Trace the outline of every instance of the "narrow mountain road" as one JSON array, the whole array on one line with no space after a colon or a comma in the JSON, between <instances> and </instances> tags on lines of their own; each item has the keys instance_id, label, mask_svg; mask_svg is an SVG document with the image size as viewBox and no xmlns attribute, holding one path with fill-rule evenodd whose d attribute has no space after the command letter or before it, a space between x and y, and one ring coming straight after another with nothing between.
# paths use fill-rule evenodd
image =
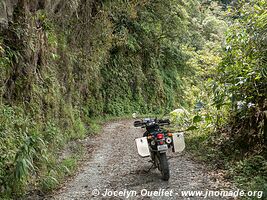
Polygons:
<instances>
[{"instance_id":1,"label":"narrow mountain road","mask_svg":"<svg viewBox=\"0 0 267 200\"><path fill-rule=\"evenodd\" d=\"M208 190L212 191L225 189L228 190L233 189L230 184L222 180L219 175L215 175L212 173L208 173L204 166L195 162L187 155L186 150L180 154L168 153L169 157L170 172L171 176L168 182L161 180L159 170L153 169L147 172L151 165L148 158L141 158L137 153L134 139L143 135L143 129L133 127L133 120L124 120L126 121L110 122L105 125L102 132L99 136L86 140L86 145L94 147L94 152L90 153L90 157L84 165L82 169L73 179L69 181L52 197L47 197L47 199L63 200L98 199L197 199L201 199L205 197L182 197L181 191L204 191ZM160 195L148 193L148 191L159 191ZM227 199L223 198L207 197L206 199ZM105 196L106 191L109 191L108 196ZM120 194L113 191L121 192Z\"/></svg>"}]
</instances>

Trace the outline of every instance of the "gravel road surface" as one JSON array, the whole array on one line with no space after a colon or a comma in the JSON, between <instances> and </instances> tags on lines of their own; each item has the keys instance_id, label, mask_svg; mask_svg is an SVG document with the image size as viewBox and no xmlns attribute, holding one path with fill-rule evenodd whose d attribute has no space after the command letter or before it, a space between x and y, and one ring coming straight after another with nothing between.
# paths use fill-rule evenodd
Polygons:
<instances>
[{"instance_id":1,"label":"gravel road surface","mask_svg":"<svg viewBox=\"0 0 267 200\"><path fill-rule=\"evenodd\" d=\"M151 167L150 158L141 158L137 153L134 139L142 136L144 129L133 127L133 120L125 120L105 124L102 133L98 136L93 138L89 138L85 141L86 145L94 148L93 152L88 153L89 158L83 166L79 173L66 183L53 197L48 197L48 199L62 200L99 199L178 199L204 199L205 196L199 197L192 196L182 197L181 191L202 191L231 190L231 184L222 179L219 173L210 172L202 164L198 163L185 151L179 154L168 152L170 172L170 179L168 182L161 180L159 171L156 169L147 170ZM232 199L212 196L205 199Z\"/></svg>"}]
</instances>

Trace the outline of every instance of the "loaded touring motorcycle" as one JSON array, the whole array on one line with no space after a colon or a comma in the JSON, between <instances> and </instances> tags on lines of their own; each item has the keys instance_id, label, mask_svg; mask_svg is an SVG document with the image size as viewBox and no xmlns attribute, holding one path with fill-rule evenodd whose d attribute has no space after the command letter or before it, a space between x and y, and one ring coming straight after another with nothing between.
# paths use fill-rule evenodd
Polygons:
<instances>
[{"instance_id":1,"label":"loaded touring motorcycle","mask_svg":"<svg viewBox=\"0 0 267 200\"><path fill-rule=\"evenodd\" d=\"M161 173L163 180L168 181L170 177L169 165L168 160L166 155L167 151L171 148L173 152L182 152L185 147L184 136L182 132L176 133L172 133L162 127L166 125L170 125L170 121L167 119L163 120L159 119L145 118L146 119L135 121L134 124L135 127L139 127L146 128L146 132L144 133L143 137L134 139L137 146L138 154L142 157L151 157L154 168L155 166Z\"/></svg>"}]
</instances>

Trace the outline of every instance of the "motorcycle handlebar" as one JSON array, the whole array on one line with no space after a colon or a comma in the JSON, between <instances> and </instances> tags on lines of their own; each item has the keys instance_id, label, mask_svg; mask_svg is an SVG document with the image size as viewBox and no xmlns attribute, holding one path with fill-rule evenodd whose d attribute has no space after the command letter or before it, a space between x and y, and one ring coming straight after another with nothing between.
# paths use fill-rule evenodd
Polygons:
<instances>
[{"instance_id":1,"label":"motorcycle handlebar","mask_svg":"<svg viewBox=\"0 0 267 200\"><path fill-rule=\"evenodd\" d=\"M141 121L135 121L134 123L134 127L140 127L144 125L145 123Z\"/></svg>"},{"instance_id":2,"label":"motorcycle handlebar","mask_svg":"<svg viewBox=\"0 0 267 200\"><path fill-rule=\"evenodd\" d=\"M167 119L162 120L164 119L160 119L155 121L158 125L170 125L170 121L171 120ZM146 125L146 122L145 122L138 120L139 121L134 121L134 127L141 127Z\"/></svg>"},{"instance_id":3,"label":"motorcycle handlebar","mask_svg":"<svg viewBox=\"0 0 267 200\"><path fill-rule=\"evenodd\" d=\"M160 120L162 119L158 120L158 123L164 125L169 125L170 124L170 120L168 119Z\"/></svg>"}]
</instances>

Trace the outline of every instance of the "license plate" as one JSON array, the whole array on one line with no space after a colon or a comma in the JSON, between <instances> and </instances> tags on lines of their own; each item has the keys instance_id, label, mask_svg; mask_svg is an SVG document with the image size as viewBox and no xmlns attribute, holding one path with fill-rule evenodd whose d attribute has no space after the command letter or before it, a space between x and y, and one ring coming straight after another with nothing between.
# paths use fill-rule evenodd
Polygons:
<instances>
[{"instance_id":1,"label":"license plate","mask_svg":"<svg viewBox=\"0 0 267 200\"><path fill-rule=\"evenodd\" d=\"M166 144L164 145L158 145L157 147L158 151L161 151L168 150L168 145Z\"/></svg>"}]
</instances>

